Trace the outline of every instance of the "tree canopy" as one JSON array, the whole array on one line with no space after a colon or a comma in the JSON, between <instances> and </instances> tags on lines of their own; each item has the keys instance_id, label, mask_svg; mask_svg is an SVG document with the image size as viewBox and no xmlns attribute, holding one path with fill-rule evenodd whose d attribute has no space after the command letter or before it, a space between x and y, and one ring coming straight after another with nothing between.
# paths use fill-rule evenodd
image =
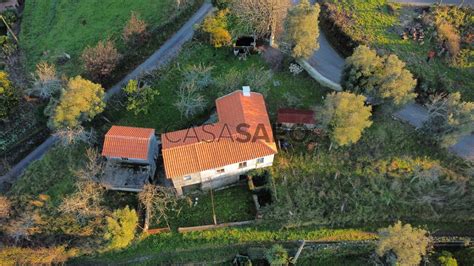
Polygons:
<instances>
[{"instance_id":1,"label":"tree canopy","mask_svg":"<svg viewBox=\"0 0 474 266\"><path fill-rule=\"evenodd\" d=\"M136 228L138 224L138 216L135 210L130 208L127 206L122 209L118 209L114 211L112 216L107 218L107 231L105 237L109 242L108 248L112 250L123 248L129 245L134 238Z\"/></svg>"},{"instance_id":2,"label":"tree canopy","mask_svg":"<svg viewBox=\"0 0 474 266\"><path fill-rule=\"evenodd\" d=\"M104 110L105 104L103 100L104 96L104 90L100 84L94 83L79 76L77 76L68 80L67 88L63 91L58 104L55 109L49 125L54 128L74 128L80 125L81 121L89 120L93 118Z\"/></svg>"},{"instance_id":3,"label":"tree canopy","mask_svg":"<svg viewBox=\"0 0 474 266\"><path fill-rule=\"evenodd\" d=\"M232 37L228 30L228 26L227 17L228 11L229 10L226 9L217 11L214 15L206 17L201 27L203 31L209 34L210 42L216 48L224 46L230 44Z\"/></svg>"},{"instance_id":4,"label":"tree canopy","mask_svg":"<svg viewBox=\"0 0 474 266\"><path fill-rule=\"evenodd\" d=\"M318 19L320 11L320 7L319 4L311 5L308 0L303 0L298 4L290 9L286 21L285 41L290 47L292 56L296 58L308 58L313 54L315 50L319 49L318 37L319 37Z\"/></svg>"},{"instance_id":5,"label":"tree canopy","mask_svg":"<svg viewBox=\"0 0 474 266\"><path fill-rule=\"evenodd\" d=\"M355 143L360 139L365 128L371 127L372 123L370 120L372 107L368 106L365 106L365 97L347 92L340 92L327 95L323 107L316 110L317 118L321 123L324 128L328 131L332 142L340 146L349 145Z\"/></svg>"},{"instance_id":6,"label":"tree canopy","mask_svg":"<svg viewBox=\"0 0 474 266\"><path fill-rule=\"evenodd\" d=\"M388 99L392 100L395 105L403 104L415 98L414 89L416 85L416 81L411 74L405 67L405 63L399 59L396 55L390 55L382 57L378 55L375 51L366 46L362 45L355 49L353 54L346 59L345 67L343 73L341 84L345 90L351 91L357 93L363 94L368 97L369 101L375 103Z\"/></svg>"},{"instance_id":7,"label":"tree canopy","mask_svg":"<svg viewBox=\"0 0 474 266\"><path fill-rule=\"evenodd\" d=\"M18 102L18 96L10 80L9 80L7 72L4 71L0 71L0 118L3 118L7 116L16 105Z\"/></svg>"},{"instance_id":8,"label":"tree canopy","mask_svg":"<svg viewBox=\"0 0 474 266\"><path fill-rule=\"evenodd\" d=\"M461 94L458 92L447 95L439 95L434 97L428 107L429 118L423 125L423 131L427 133L432 139L443 147L447 147L456 143L461 136L467 135L474 130L474 102L463 102L461 99Z\"/></svg>"},{"instance_id":9,"label":"tree canopy","mask_svg":"<svg viewBox=\"0 0 474 266\"><path fill-rule=\"evenodd\" d=\"M427 235L427 231L418 228L414 228L409 224L404 225L399 221L393 225L386 228L380 229L378 232L379 236L379 240L377 245L376 252L378 256L385 256L388 261L392 263L396 262L397 265L406 266L419 264L423 256L427 254L427 249L431 239Z\"/></svg>"}]
</instances>

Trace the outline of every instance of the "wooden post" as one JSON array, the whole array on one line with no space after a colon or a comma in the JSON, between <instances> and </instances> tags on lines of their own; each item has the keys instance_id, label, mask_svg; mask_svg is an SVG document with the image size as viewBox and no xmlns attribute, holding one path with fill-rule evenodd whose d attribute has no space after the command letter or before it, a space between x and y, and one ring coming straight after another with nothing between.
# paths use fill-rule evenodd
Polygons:
<instances>
[{"instance_id":1,"label":"wooden post","mask_svg":"<svg viewBox=\"0 0 474 266\"><path fill-rule=\"evenodd\" d=\"M0 17L3 22L7 28L7 30L11 33L17 44L19 43L19 42L15 34L10 27L4 18L3 15L0 15Z\"/></svg>"},{"instance_id":2,"label":"wooden post","mask_svg":"<svg viewBox=\"0 0 474 266\"><path fill-rule=\"evenodd\" d=\"M297 260L299 257L303 249L305 244L305 240L302 240L302 241L299 248L298 249L296 253L294 258L291 261L292 264L296 264Z\"/></svg>"},{"instance_id":3,"label":"wooden post","mask_svg":"<svg viewBox=\"0 0 474 266\"><path fill-rule=\"evenodd\" d=\"M217 221L215 212L214 201L213 193L212 182L211 184L211 188L210 192L211 196L211 202L213 215L213 219L214 225L217 225Z\"/></svg>"}]
</instances>

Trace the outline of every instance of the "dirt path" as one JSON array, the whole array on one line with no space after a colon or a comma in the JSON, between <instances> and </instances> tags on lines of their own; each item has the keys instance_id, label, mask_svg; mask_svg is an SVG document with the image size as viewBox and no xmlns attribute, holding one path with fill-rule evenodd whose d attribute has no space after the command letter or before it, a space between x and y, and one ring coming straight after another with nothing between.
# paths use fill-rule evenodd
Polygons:
<instances>
[{"instance_id":1,"label":"dirt path","mask_svg":"<svg viewBox=\"0 0 474 266\"><path fill-rule=\"evenodd\" d=\"M177 53L181 48L183 44L192 38L194 31L193 26L197 23L201 22L204 18L213 8L210 3L204 3L201 7L181 28L144 62L119 82L108 90L106 93L105 99L109 98L120 91L123 86L131 79L134 79L143 73L149 71L156 69L170 61ZM51 135L50 137L12 168L8 173L0 177L0 191L2 191L8 187L18 176L20 176L24 169L34 161L40 159L59 139Z\"/></svg>"}]
</instances>

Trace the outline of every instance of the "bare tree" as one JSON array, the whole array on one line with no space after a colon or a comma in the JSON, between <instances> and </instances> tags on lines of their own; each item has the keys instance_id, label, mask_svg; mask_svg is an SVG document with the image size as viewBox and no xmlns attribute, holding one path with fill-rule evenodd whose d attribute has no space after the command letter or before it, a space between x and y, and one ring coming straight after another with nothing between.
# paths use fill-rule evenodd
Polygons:
<instances>
[{"instance_id":1,"label":"bare tree","mask_svg":"<svg viewBox=\"0 0 474 266\"><path fill-rule=\"evenodd\" d=\"M283 31L283 26L288 10L291 6L291 0L234 0L231 5L231 11L237 18L241 29L248 33L252 33L257 37L266 37L269 33L271 41Z\"/></svg>"},{"instance_id":2,"label":"bare tree","mask_svg":"<svg viewBox=\"0 0 474 266\"><path fill-rule=\"evenodd\" d=\"M0 219L7 218L9 217L11 209L11 204L10 200L6 197L4 196L0 196Z\"/></svg>"},{"instance_id":3,"label":"bare tree","mask_svg":"<svg viewBox=\"0 0 474 266\"><path fill-rule=\"evenodd\" d=\"M76 183L76 187L77 191L64 199L59 208L60 211L67 214L72 214L76 216L79 221L83 221L89 218L98 216L103 215L104 211L101 205L104 190L97 182L89 180L78 180Z\"/></svg>"},{"instance_id":4,"label":"bare tree","mask_svg":"<svg viewBox=\"0 0 474 266\"><path fill-rule=\"evenodd\" d=\"M178 101L173 104L177 107L181 114L187 118L191 117L204 110L206 106L206 101L203 95L199 93L197 85L193 82L182 85L178 93Z\"/></svg>"},{"instance_id":5,"label":"bare tree","mask_svg":"<svg viewBox=\"0 0 474 266\"><path fill-rule=\"evenodd\" d=\"M82 126L78 126L74 128L61 128L56 130L56 131L53 135L59 138L60 142L63 146L67 146L73 144L81 142L85 143L90 144L94 143L95 139L95 133L93 129L87 130L83 127Z\"/></svg>"},{"instance_id":6,"label":"bare tree","mask_svg":"<svg viewBox=\"0 0 474 266\"><path fill-rule=\"evenodd\" d=\"M156 186L152 184L148 184L144 186L142 191L138 194L138 198L145 208L146 211L145 216L144 231L148 230L150 222L150 220L154 218L158 222L162 219L164 219L168 227L170 227L168 219L168 214L169 210L177 206L177 199L174 192L171 188Z\"/></svg>"},{"instance_id":7,"label":"bare tree","mask_svg":"<svg viewBox=\"0 0 474 266\"><path fill-rule=\"evenodd\" d=\"M48 99L52 96L59 93L61 88L61 81L57 75L55 66L44 61L42 61L36 65L36 71L32 74L34 79L34 83L32 87L26 91L30 95L36 96L42 99Z\"/></svg>"}]
</instances>

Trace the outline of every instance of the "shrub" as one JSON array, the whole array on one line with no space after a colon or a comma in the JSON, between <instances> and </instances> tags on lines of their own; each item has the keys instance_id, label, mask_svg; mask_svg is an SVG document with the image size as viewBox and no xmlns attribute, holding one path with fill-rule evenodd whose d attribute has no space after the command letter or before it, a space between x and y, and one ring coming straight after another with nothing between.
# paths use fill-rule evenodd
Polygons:
<instances>
[{"instance_id":1,"label":"shrub","mask_svg":"<svg viewBox=\"0 0 474 266\"><path fill-rule=\"evenodd\" d=\"M272 265L287 265L288 263L288 253L284 247L278 244L274 244L265 254L265 257L268 262Z\"/></svg>"},{"instance_id":2,"label":"shrub","mask_svg":"<svg viewBox=\"0 0 474 266\"><path fill-rule=\"evenodd\" d=\"M104 110L105 104L103 100L104 96L104 89L99 85L85 79L79 76L69 79L66 90L62 94L58 104L55 108L53 116L50 119L49 126L56 129L61 128L74 128L80 125L82 121L90 120L100 113Z\"/></svg>"},{"instance_id":3,"label":"shrub","mask_svg":"<svg viewBox=\"0 0 474 266\"><path fill-rule=\"evenodd\" d=\"M426 230L414 228L408 224L403 225L400 221L391 226L379 230L379 239L376 250L377 255L381 257L385 256L388 263L396 262L397 265L418 265L425 254L426 256L430 239L427 235Z\"/></svg>"},{"instance_id":4,"label":"shrub","mask_svg":"<svg viewBox=\"0 0 474 266\"><path fill-rule=\"evenodd\" d=\"M94 47L90 47L85 48L81 56L85 69L88 75L95 81L100 81L109 76L116 67L121 57L114 45L112 41L107 40L105 41L101 41Z\"/></svg>"},{"instance_id":5,"label":"shrub","mask_svg":"<svg viewBox=\"0 0 474 266\"><path fill-rule=\"evenodd\" d=\"M7 72L3 71L0 71L0 119L6 117L18 103L18 96L14 88L9 79Z\"/></svg>"},{"instance_id":6,"label":"shrub","mask_svg":"<svg viewBox=\"0 0 474 266\"><path fill-rule=\"evenodd\" d=\"M31 248L9 247L3 247L0 250L0 261L2 261L2 265L55 265L64 264L68 258L74 255L74 250L66 251L64 246L58 246L60 247L42 248L36 248L38 249Z\"/></svg>"},{"instance_id":7,"label":"shrub","mask_svg":"<svg viewBox=\"0 0 474 266\"><path fill-rule=\"evenodd\" d=\"M122 209L118 209L114 211L111 217L107 217L107 231L105 235L105 239L109 240L108 249L112 250L119 249L123 248L129 245L134 238L136 228L138 224L138 217L136 211L127 206Z\"/></svg>"},{"instance_id":8,"label":"shrub","mask_svg":"<svg viewBox=\"0 0 474 266\"><path fill-rule=\"evenodd\" d=\"M147 24L144 20L141 20L136 12L132 12L129 20L125 26L122 33L122 37L125 42L130 46L138 45L142 45L149 37L150 34L147 30L148 25Z\"/></svg>"},{"instance_id":9,"label":"shrub","mask_svg":"<svg viewBox=\"0 0 474 266\"><path fill-rule=\"evenodd\" d=\"M452 25L446 22L441 22L441 23L437 25L438 38L443 42L446 42L447 48L451 56L451 57L455 58L458 54L460 51L460 36Z\"/></svg>"},{"instance_id":10,"label":"shrub","mask_svg":"<svg viewBox=\"0 0 474 266\"><path fill-rule=\"evenodd\" d=\"M182 86L186 86L186 84L194 83L198 88L200 90L209 86L213 83L212 72L213 66L207 66L201 63L199 64L186 66L185 68L181 70L182 76L183 74L183 79Z\"/></svg>"},{"instance_id":11,"label":"shrub","mask_svg":"<svg viewBox=\"0 0 474 266\"><path fill-rule=\"evenodd\" d=\"M158 90L154 89L148 85L139 86L139 83L135 80L130 80L126 87L123 89L127 96L127 107L126 107L128 111L132 111L136 115L141 113L148 114L150 104L154 101L155 97L159 95Z\"/></svg>"},{"instance_id":12,"label":"shrub","mask_svg":"<svg viewBox=\"0 0 474 266\"><path fill-rule=\"evenodd\" d=\"M226 9L217 11L214 15L206 17L201 27L201 29L209 35L209 39L211 44L216 48L224 46L230 44L232 37L227 28L227 19L228 11L229 10Z\"/></svg>"},{"instance_id":13,"label":"shrub","mask_svg":"<svg viewBox=\"0 0 474 266\"><path fill-rule=\"evenodd\" d=\"M458 265L457 261L450 252L446 251L442 251L441 256L438 257L438 261L441 265L442 266L456 266Z\"/></svg>"},{"instance_id":14,"label":"shrub","mask_svg":"<svg viewBox=\"0 0 474 266\"><path fill-rule=\"evenodd\" d=\"M36 64L36 70L34 74L34 83L32 88L27 92L31 95L37 96L42 99L47 99L56 94L60 91L61 82L57 75L55 66L44 61Z\"/></svg>"},{"instance_id":15,"label":"shrub","mask_svg":"<svg viewBox=\"0 0 474 266\"><path fill-rule=\"evenodd\" d=\"M10 200L6 197L4 196L0 196L0 220L4 218L8 218L10 214L11 208L11 204Z\"/></svg>"}]
</instances>

